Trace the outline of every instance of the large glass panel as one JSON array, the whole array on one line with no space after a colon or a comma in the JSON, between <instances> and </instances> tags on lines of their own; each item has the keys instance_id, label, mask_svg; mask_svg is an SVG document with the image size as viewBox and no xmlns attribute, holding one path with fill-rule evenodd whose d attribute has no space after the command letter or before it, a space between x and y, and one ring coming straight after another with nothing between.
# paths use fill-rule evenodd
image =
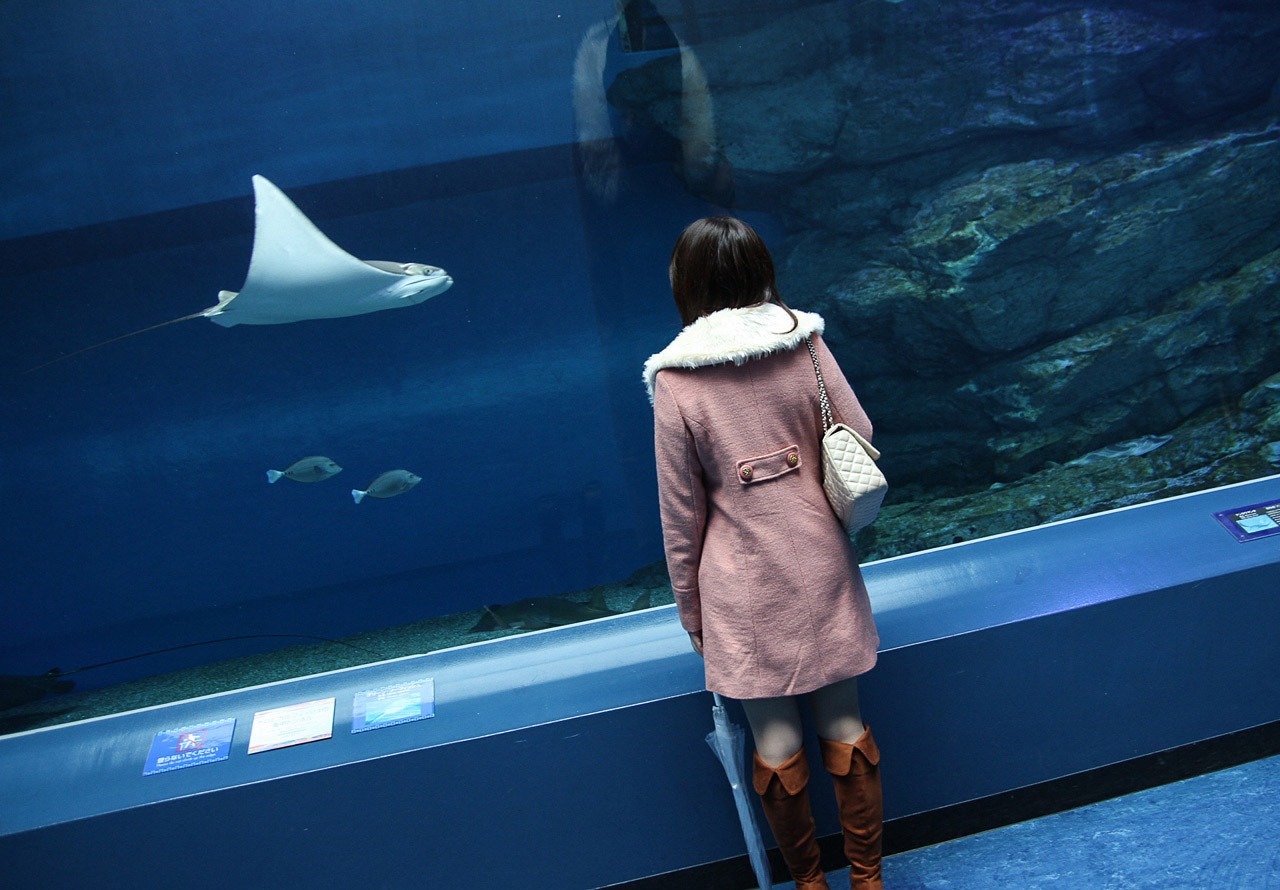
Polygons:
<instances>
[{"instance_id":1,"label":"large glass panel","mask_svg":"<svg viewBox=\"0 0 1280 890\"><path fill-rule=\"evenodd\" d=\"M893 489L881 518L857 542L870 560L1274 473L1280 459L1279 272L1280 9L1272 0L1036 2L885 0L570 0L562 3L369 1L91 4L58 0L15 7L0 26L0 265L5 313L0 483L4 506L0 669L0 730L20 729L668 603L641 365L677 332L664 266L676 233L700 214L730 212L749 219L774 247L784 298L827 319L827 337L872 417Z\"/></svg>"}]
</instances>

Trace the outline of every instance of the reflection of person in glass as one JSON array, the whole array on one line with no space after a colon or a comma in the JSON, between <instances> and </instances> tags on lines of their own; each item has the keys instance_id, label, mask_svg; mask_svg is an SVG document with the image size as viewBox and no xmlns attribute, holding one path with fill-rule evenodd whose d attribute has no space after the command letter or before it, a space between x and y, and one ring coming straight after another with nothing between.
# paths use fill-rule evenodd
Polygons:
<instances>
[{"instance_id":1,"label":"reflection of person in glass","mask_svg":"<svg viewBox=\"0 0 1280 890\"><path fill-rule=\"evenodd\" d=\"M644 374L655 409L655 444L666 557L681 621L705 663L707 688L742 701L755 740L754 787L799 890L826 889L807 789L810 773L804 750L799 701L804 696L812 711L825 767L833 776L854 889L880 888L881 798L877 746L861 718L855 678L875 665L878 638L853 545L826 501L821 485L821 419L816 375L806 338L815 346L836 418L870 439L871 424L823 340L820 315L788 309L777 294L772 258L760 237L742 221L721 216L691 223L676 243L669 269L675 301L685 327L670 345L647 361Z\"/></svg>"}]
</instances>

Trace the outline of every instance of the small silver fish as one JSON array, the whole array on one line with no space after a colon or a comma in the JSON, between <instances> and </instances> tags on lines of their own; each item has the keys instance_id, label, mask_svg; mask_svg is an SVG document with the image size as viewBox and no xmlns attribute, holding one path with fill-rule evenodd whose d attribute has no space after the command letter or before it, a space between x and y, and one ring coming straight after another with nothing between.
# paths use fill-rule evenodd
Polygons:
<instances>
[{"instance_id":1,"label":"small silver fish","mask_svg":"<svg viewBox=\"0 0 1280 890\"><path fill-rule=\"evenodd\" d=\"M567 625L620 614L625 611L638 611L651 608L651 594L647 591L640 594L633 602L629 609L615 610L608 605L603 591L596 591L588 603L582 603L559 596L548 596L525 599L509 604L496 604L483 607L481 616L469 632L480 632L496 630L537 630Z\"/></svg>"},{"instance_id":2,"label":"small silver fish","mask_svg":"<svg viewBox=\"0 0 1280 890\"><path fill-rule=\"evenodd\" d=\"M398 469L383 473L373 480L365 490L352 489L352 495L355 503L359 504L366 495L378 498L389 498L405 493L422 481L420 477L408 470Z\"/></svg>"},{"instance_id":3,"label":"small silver fish","mask_svg":"<svg viewBox=\"0 0 1280 890\"><path fill-rule=\"evenodd\" d=\"M1107 446L1088 453L1067 463L1066 466L1077 466L1091 464L1099 461L1125 457L1142 456L1158 449L1174 439L1171 435L1150 435L1136 439L1133 439Z\"/></svg>"},{"instance_id":4,"label":"small silver fish","mask_svg":"<svg viewBox=\"0 0 1280 890\"><path fill-rule=\"evenodd\" d=\"M309 483L321 481L341 472L342 468L331 459L324 456L309 456L295 462L283 471L271 469L266 472L268 483L274 483L281 478L287 478L299 482Z\"/></svg>"}]
</instances>

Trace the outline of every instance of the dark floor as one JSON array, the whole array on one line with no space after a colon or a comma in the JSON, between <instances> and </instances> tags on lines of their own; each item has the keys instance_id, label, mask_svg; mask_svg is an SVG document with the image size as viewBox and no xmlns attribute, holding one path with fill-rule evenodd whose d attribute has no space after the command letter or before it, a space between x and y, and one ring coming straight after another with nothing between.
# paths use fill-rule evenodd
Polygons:
<instances>
[{"instance_id":1,"label":"dark floor","mask_svg":"<svg viewBox=\"0 0 1280 890\"><path fill-rule=\"evenodd\" d=\"M1048 888L1104 890L1184 890L1280 890L1280 757L1273 757L1077 809L889 857L884 864L885 887L891 890L1033 890ZM847 871L829 874L832 890L848 887ZM792 890L794 884L786 883L777 890Z\"/></svg>"}]
</instances>

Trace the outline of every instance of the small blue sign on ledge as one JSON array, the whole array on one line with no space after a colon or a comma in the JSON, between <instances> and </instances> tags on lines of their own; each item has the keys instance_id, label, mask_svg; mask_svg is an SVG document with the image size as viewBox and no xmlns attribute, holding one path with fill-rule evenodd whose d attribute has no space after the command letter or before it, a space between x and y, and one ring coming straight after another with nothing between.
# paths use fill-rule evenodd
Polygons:
<instances>
[{"instance_id":1,"label":"small blue sign on ledge","mask_svg":"<svg viewBox=\"0 0 1280 890\"><path fill-rule=\"evenodd\" d=\"M434 680L429 678L359 692L353 701L352 733L360 732L392 726L424 719L434 716Z\"/></svg>"},{"instance_id":2,"label":"small blue sign on ledge","mask_svg":"<svg viewBox=\"0 0 1280 890\"><path fill-rule=\"evenodd\" d=\"M1238 541L1245 542L1280 534L1280 501L1271 501L1225 511L1215 512L1214 516Z\"/></svg>"},{"instance_id":3,"label":"small blue sign on ledge","mask_svg":"<svg viewBox=\"0 0 1280 890\"><path fill-rule=\"evenodd\" d=\"M236 721L235 717L158 732L153 741L143 772L144 776L220 761L228 759Z\"/></svg>"}]
</instances>

